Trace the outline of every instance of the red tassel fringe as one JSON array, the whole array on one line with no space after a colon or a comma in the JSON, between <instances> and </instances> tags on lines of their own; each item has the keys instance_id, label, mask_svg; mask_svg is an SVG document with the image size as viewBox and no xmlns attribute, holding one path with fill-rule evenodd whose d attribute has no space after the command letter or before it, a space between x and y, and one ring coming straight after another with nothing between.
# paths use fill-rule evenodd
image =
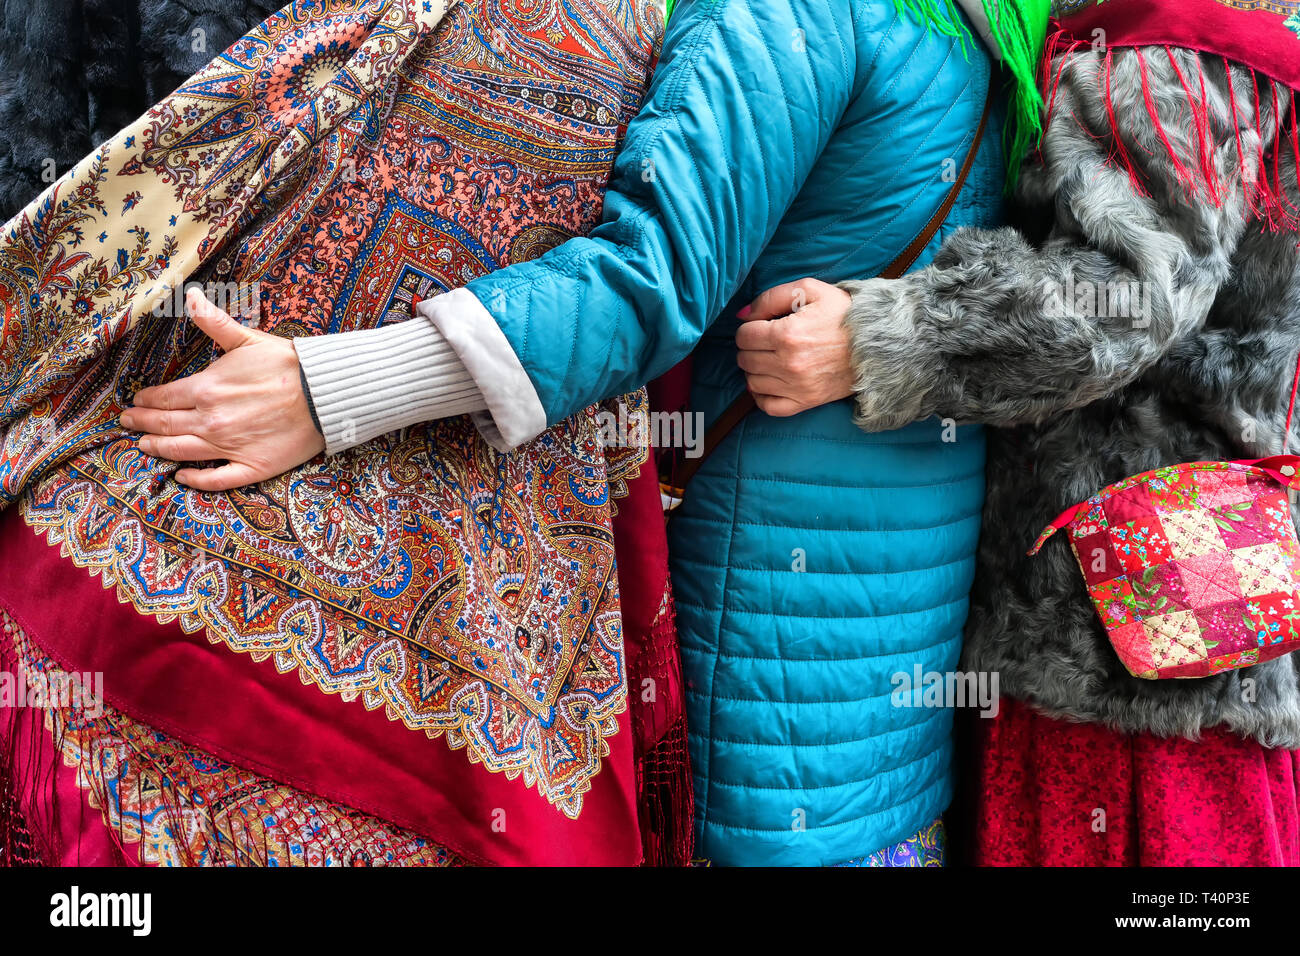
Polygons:
<instances>
[{"instance_id":1,"label":"red tassel fringe","mask_svg":"<svg viewBox=\"0 0 1300 956\"><path fill-rule=\"evenodd\" d=\"M643 848L643 866L689 866L694 846L694 796L688 745L677 635L670 586L666 586L664 598L645 642L637 642L645 650L629 659L629 689L633 736L638 745L635 761L638 816ZM666 707L644 706L637 691L648 676L671 697L665 701Z\"/></svg>"},{"instance_id":2,"label":"red tassel fringe","mask_svg":"<svg viewBox=\"0 0 1300 956\"><path fill-rule=\"evenodd\" d=\"M49 861L44 858L37 847L35 838L28 828L13 794L13 777L7 773L8 767L0 765L0 867L28 867L49 865Z\"/></svg>"},{"instance_id":3,"label":"red tassel fringe","mask_svg":"<svg viewBox=\"0 0 1300 956\"><path fill-rule=\"evenodd\" d=\"M39 829L29 819L23 808L31 805L20 781L28 781L27 787L34 786L32 769L40 763L35 741L27 741L25 749L19 738L19 713L15 706L0 708L0 867L52 866L56 858L50 840L38 838ZM9 634L3 628L4 618L0 613L0 671L12 675L14 680L22 679L14 646Z\"/></svg>"},{"instance_id":4,"label":"red tassel fringe","mask_svg":"<svg viewBox=\"0 0 1300 956\"><path fill-rule=\"evenodd\" d=\"M62 805L54 775L63 762L65 714L55 710L55 734L44 728L44 711L28 709L21 720L18 707L6 707L0 713L0 866L49 866L90 862L117 866L144 863L144 834L126 831L146 802L142 792L147 778L154 804L162 812L162 827L174 835L190 832L185 812L202 814L204 843L195 850L184 838L170 842L181 866L262 866L274 856L285 861L295 857L286 843L272 843L265 828L254 832L242 815L207 803L140 752L134 754L144 771L135 773L135 805L125 807L121 793L109 789L104 782L114 776L107 766L86 767L82 777L90 792L78 792L75 810ZM106 712L103 732L84 727L79 731L81 763L108 760L108 748L96 745L100 739L110 740L116 732ZM16 646L17 635L5 631L6 615L0 610L0 668L25 681L25 665ZM371 862L364 846L332 831L327 836L346 866L368 866ZM64 845L60 834L70 832L63 815L77 813L76 834L103 833L93 847Z\"/></svg>"},{"instance_id":5,"label":"red tassel fringe","mask_svg":"<svg viewBox=\"0 0 1300 956\"><path fill-rule=\"evenodd\" d=\"M1300 130L1297 126L1295 91L1291 91L1289 111L1283 109L1277 83L1270 80L1268 103L1260 93L1258 73L1251 73L1256 116L1267 115L1270 108L1277 132L1270 152L1262 141L1255 156L1247 157L1230 64L1222 60L1228 81L1240 168L1254 174L1243 183L1249 211L1271 232L1300 232L1300 211L1280 179L1285 147L1289 147L1294 161L1300 169ZM1215 169L1207 92L1203 69L1198 76L1199 96L1178 64L1172 48L1162 47L1177 74L1184 91L1195 132L1194 155L1181 154L1163 126L1149 80L1146 48L1136 48L1147 115L1173 164L1179 180L1190 198L1220 207L1227 198L1227 187ZM1092 48L1087 41L1069 38L1065 31L1059 31L1047 39L1040 72L1040 81L1047 107L1045 130L1055 118L1060 81L1071 53ZM1150 196L1149 185L1121 135L1112 135L1108 144L1110 163L1126 172L1139 195ZM1113 52L1107 49L1098 85L1112 131L1121 129L1112 94Z\"/></svg>"},{"instance_id":6,"label":"red tassel fringe","mask_svg":"<svg viewBox=\"0 0 1300 956\"><path fill-rule=\"evenodd\" d=\"M114 776L107 767L88 767L81 779L92 789L78 796L75 808L62 806L54 775L63 762L63 715L56 711L55 734L44 728L43 711L7 707L0 710L0 866L44 866L83 862L83 845L63 847L60 833L105 833L87 853L95 862L120 865L143 862L144 840L139 832L127 832L137 808L146 804L139 790L147 778L154 806L160 809L170 833L188 833L193 822L185 812L202 814L204 842L196 851L184 839L171 842L181 865L263 866L270 858L293 859L288 846L271 847L266 829L251 830L243 816L205 803L139 750L133 755L143 766L134 776L137 789L133 806L102 783ZM630 661L636 791L645 865L688 866L693 848L693 794L676 632L670 594L665 593L662 605L634 662ZM26 666L17 645L21 632L0 626L0 669L25 681ZM96 746L95 730L82 722L77 750L83 762L107 759L109 748ZM347 865L364 866L371 862L360 842L340 849L341 833L329 837ZM656 705L644 705L636 694L643 677L652 677L662 693ZM71 831L59 822L69 813L78 814L78 825ZM117 735L106 712L105 740ZM0 610L0 625L16 626ZM87 815L93 815L95 827L84 828Z\"/></svg>"},{"instance_id":7,"label":"red tassel fringe","mask_svg":"<svg viewBox=\"0 0 1300 956\"><path fill-rule=\"evenodd\" d=\"M644 866L678 867L689 865L694 845L693 792L687 743L686 719L683 714L673 724L654 748L637 759L636 766L638 813L644 856Z\"/></svg>"}]
</instances>

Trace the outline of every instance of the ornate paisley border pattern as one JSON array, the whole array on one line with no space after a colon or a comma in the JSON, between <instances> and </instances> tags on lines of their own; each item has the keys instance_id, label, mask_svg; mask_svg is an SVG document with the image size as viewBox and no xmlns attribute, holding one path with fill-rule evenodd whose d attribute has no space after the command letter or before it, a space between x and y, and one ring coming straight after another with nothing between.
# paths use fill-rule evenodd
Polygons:
<instances>
[{"instance_id":1,"label":"ornate paisley border pattern","mask_svg":"<svg viewBox=\"0 0 1300 956\"><path fill-rule=\"evenodd\" d=\"M297 671L304 683L355 701L466 752L471 762L535 788L568 816L576 818L628 700L612 541L607 531L608 483L597 459L581 464L550 435L525 462L519 481L488 489L472 464L457 458L446 436L430 439L416 433L378 455L370 442L345 465L300 470L284 481L306 489L300 494L207 495L182 488L149 470L150 461L123 440L81 457L70 475L56 474L38 483L19 505L25 523L140 612L273 664L282 673ZM517 531L509 549L481 538L480 582L467 589L454 584L461 574L476 572L457 561L458 544L429 548L432 565L403 541L440 536L439 522L477 511L493 522L485 497L495 491L515 500L497 515L536 513L525 501L557 500L555 524L524 539ZM414 573L444 575L413 607L404 597ZM470 475L463 485L440 486L415 461L429 467ZM538 589L565 594L561 620L537 604ZM348 501L364 515L353 535L343 514L331 524L319 511L345 511ZM591 512L584 515L553 489L585 495ZM373 503L386 503L398 514L386 525L373 516ZM340 482L352 484L352 498L337 493ZM515 641L503 648L500 636L513 630ZM398 495L394 469L406 480Z\"/></svg>"},{"instance_id":2,"label":"ornate paisley border pattern","mask_svg":"<svg viewBox=\"0 0 1300 956\"><path fill-rule=\"evenodd\" d=\"M7 318L0 340L1 429L0 494L17 497L25 522L137 611L262 661L466 752L470 761L535 789L563 814L576 819L628 701L611 526L613 500L647 457L644 449L604 449L590 408L507 456L492 451L465 418L407 430L236 493L207 495L180 488L169 477L174 466L143 456L115 421L136 388L199 371L215 356L190 324L147 314L159 268L215 282L258 283L263 331L285 335L317 334L409 319L413 298L456 286L500 264L528 258L598 222L609 160L642 92L659 30L648 0L572 0L521 9L509 0L463 0L450 6L418 0L299 0L228 50L24 214L20 238L46 257L87 242L98 229L125 264L115 272L81 261L0 275L0 293L41 295L65 282L93 294L86 315ZM32 228L56 211L67 220L58 236ZM17 368L24 383L11 389L3 375ZM14 250L12 234L0 249L0 268ZM61 345L41 348L52 329ZM133 259L127 237L144 244Z\"/></svg>"},{"instance_id":3,"label":"ornate paisley border pattern","mask_svg":"<svg viewBox=\"0 0 1300 956\"><path fill-rule=\"evenodd\" d=\"M91 808L101 813L105 827L125 844L139 844L142 862L153 865L238 866L448 866L462 863L457 856L434 842L364 813L320 798L245 770L183 743L106 705L93 717L81 706L45 706L43 729L57 748L63 765L76 771L75 781ZM10 617L0 610L0 638L11 639L29 687L39 675L44 685L64 674L55 662L44 656Z\"/></svg>"}]
</instances>

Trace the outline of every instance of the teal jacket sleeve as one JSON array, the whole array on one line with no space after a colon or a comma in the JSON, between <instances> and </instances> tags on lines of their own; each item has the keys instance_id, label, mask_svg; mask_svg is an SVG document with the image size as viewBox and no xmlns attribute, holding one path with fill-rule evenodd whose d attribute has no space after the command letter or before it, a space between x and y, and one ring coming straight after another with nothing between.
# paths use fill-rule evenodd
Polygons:
<instances>
[{"instance_id":1,"label":"teal jacket sleeve","mask_svg":"<svg viewBox=\"0 0 1300 956\"><path fill-rule=\"evenodd\" d=\"M550 425L591 403L639 387L685 357L738 289L775 230L834 131L850 99L857 65L849 0L681 0L674 12L647 100L629 127L612 173L601 223L588 237L571 239L534 261L512 266L471 282L467 288L492 315L535 390Z\"/></svg>"}]
</instances>

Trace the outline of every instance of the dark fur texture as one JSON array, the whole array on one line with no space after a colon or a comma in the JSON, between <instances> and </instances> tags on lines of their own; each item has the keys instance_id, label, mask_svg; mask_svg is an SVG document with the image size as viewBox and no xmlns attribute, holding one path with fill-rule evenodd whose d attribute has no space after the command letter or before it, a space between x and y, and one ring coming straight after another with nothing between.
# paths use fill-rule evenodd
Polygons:
<instances>
[{"instance_id":1,"label":"dark fur texture","mask_svg":"<svg viewBox=\"0 0 1300 956\"><path fill-rule=\"evenodd\" d=\"M51 158L58 176L136 118L283 3L276 0L3 0L0 22L0 218L8 220L49 185L42 177ZM195 30L201 30L205 49L194 50Z\"/></svg>"},{"instance_id":2,"label":"dark fur texture","mask_svg":"<svg viewBox=\"0 0 1300 956\"><path fill-rule=\"evenodd\" d=\"M1128 676L1101 629L1067 540L1060 535L1032 559L1025 552L1052 517L1113 481L1163 465L1277 454L1300 340L1300 263L1294 234L1270 234L1247 207L1223 61L1202 62L1190 51L1176 51L1184 76L1196 77L1203 69L1209 90L1216 165L1228 189L1222 207L1187 194L1145 108L1137 53L1116 49L1112 87L1119 127L1151 195L1143 196L1107 156L1114 134L1098 90L1099 56L1077 53L1067 64L1040 161L1027 164L1018 195L1032 220L1051 225L1037 244L1016 230L966 231L951 238L933 265L897 282L845 283L854 296L850 320L859 380L858 423L870 430L890 428L931 414L1004 427L990 431L987 507L963 666L999 673L1002 691L1059 717L1101 723L1122 730L1195 738L1205 727L1222 726L1271 746L1300 747L1298 654L1209 679L1149 681ZM1078 281L1139 281L1151 296L1148 321L1045 308L1047 283L1063 285L1071 275ZM1184 90L1162 49L1146 57L1152 90L1172 146L1190 165L1197 141ZM1234 66L1233 82L1245 156L1257 156L1261 140L1270 156L1276 131L1269 80ZM1293 150L1283 148L1280 175L1294 201L1300 202ZM1252 80L1269 108L1256 116ZM1289 106L1291 92L1279 87L1281 103Z\"/></svg>"}]
</instances>

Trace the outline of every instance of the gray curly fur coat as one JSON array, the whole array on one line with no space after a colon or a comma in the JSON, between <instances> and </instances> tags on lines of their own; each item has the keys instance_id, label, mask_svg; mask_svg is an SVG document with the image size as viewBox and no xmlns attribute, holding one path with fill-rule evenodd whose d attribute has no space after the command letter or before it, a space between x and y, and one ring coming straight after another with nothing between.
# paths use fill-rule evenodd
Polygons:
<instances>
[{"instance_id":1,"label":"gray curly fur coat","mask_svg":"<svg viewBox=\"0 0 1300 956\"><path fill-rule=\"evenodd\" d=\"M1106 724L1115 729L1194 738L1207 727L1224 727L1270 746L1300 748L1300 653L1207 679L1150 681L1130 677L1114 653L1090 603L1076 560L1062 534L1031 559L1026 553L1041 529L1062 510L1125 476L1180 462L1266 456L1278 452L1300 338L1300 263L1296 235L1271 233L1247 209L1224 64L1176 50L1184 76L1206 75L1217 170L1229 187L1222 207L1188 197L1144 104L1137 52L1115 49L1112 91L1122 138L1148 187L1145 197L1107 156L1115 135L1099 92L1100 56L1087 51L1068 56L1040 158L1026 165L1017 191L1025 223L1047 224L1046 234L1031 238L1013 228L956 233L931 266L898 281L851 282L850 324L858 382L857 421L868 430L889 429L932 414L1001 427L990 430L987 503L963 667L999 673L1002 692L1060 718ZM1145 58L1157 108L1175 151L1192 164L1197 136L1181 83L1162 50ZM1096 318L1044 293L1070 282L1140 282L1150 298L1134 318ZM1270 155L1277 131L1272 109L1257 117L1250 70L1232 68L1245 156ZM1293 149L1283 149L1279 174L1293 201L1300 202ZM1271 105L1271 82L1259 74L1261 102ZM1289 107L1291 92L1279 86L1281 103Z\"/></svg>"},{"instance_id":2,"label":"gray curly fur coat","mask_svg":"<svg viewBox=\"0 0 1300 956\"><path fill-rule=\"evenodd\" d=\"M0 0L0 220L8 220L43 190L51 180L42 178L50 159L58 176L132 121L285 2L280 0Z\"/></svg>"}]
</instances>

